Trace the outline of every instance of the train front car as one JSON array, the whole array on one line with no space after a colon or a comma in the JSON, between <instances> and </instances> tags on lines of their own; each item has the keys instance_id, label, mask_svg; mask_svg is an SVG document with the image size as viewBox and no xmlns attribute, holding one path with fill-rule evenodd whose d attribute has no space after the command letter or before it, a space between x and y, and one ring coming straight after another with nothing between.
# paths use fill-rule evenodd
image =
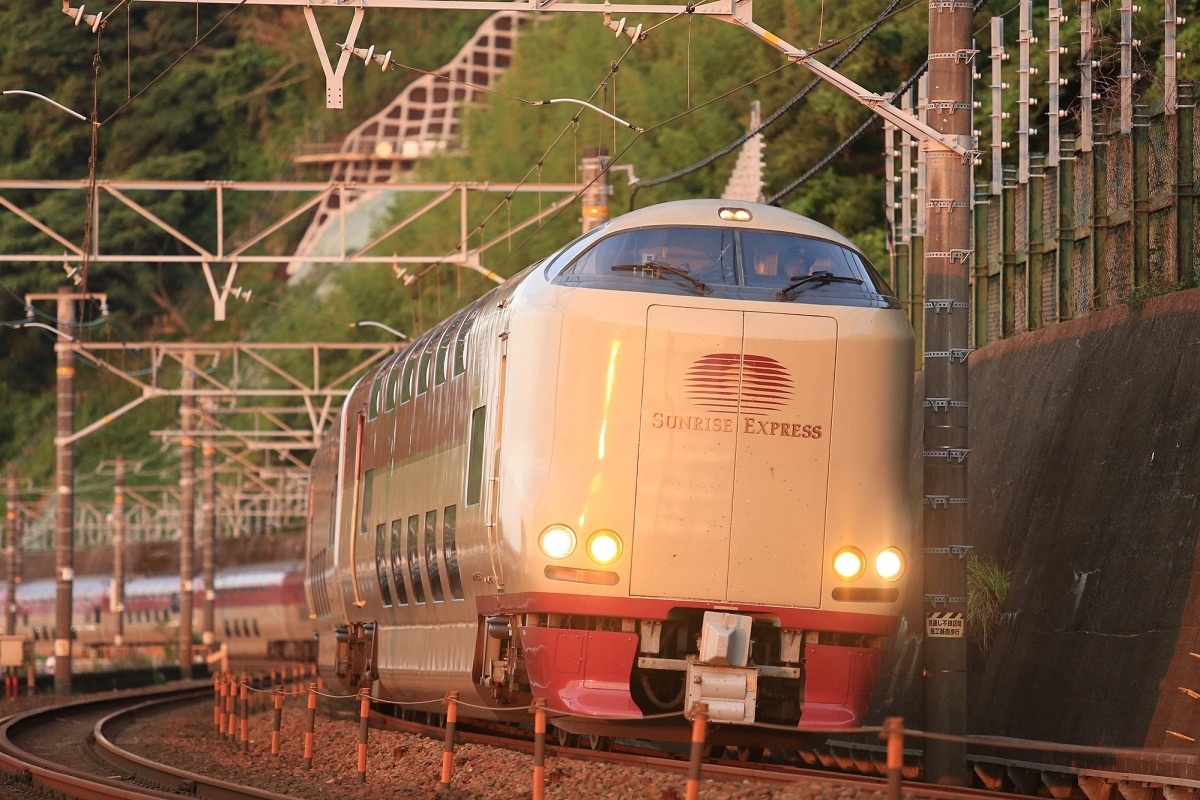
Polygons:
<instances>
[{"instance_id":1,"label":"train front car","mask_svg":"<svg viewBox=\"0 0 1200 800\"><path fill-rule=\"evenodd\" d=\"M560 716L559 727L588 732L587 717L641 717L688 709L703 700L715 722L842 728L861 724L883 658L882 639L895 629L912 532L907 480L913 337L906 317L888 287L847 239L810 220L772 207L685 200L622 216L549 258L514 296L507 343L498 485L499 592L479 602L486 620L485 679L505 687L526 682Z\"/></svg>"},{"instance_id":2,"label":"train front car","mask_svg":"<svg viewBox=\"0 0 1200 800\"><path fill-rule=\"evenodd\" d=\"M439 701L449 690L461 691L465 716L545 699L562 730L609 733L642 720L707 702L712 719L737 725L852 726L861 722L883 658L882 639L896 627L911 534L907 471L913 340L906 316L886 285L847 239L808 219L768 206L685 200L627 213L578 239L433 329L361 380L346 401L336 433L314 460L307 593L319 635L321 672L348 688L375 682L380 698Z\"/></svg>"}]
</instances>

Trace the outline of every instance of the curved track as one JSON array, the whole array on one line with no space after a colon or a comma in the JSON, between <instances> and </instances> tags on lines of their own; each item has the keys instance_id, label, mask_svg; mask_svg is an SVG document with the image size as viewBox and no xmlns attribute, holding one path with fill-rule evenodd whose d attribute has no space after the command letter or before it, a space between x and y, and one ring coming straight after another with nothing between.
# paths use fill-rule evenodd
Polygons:
<instances>
[{"instance_id":1,"label":"curved track","mask_svg":"<svg viewBox=\"0 0 1200 800\"><path fill-rule=\"evenodd\" d=\"M190 682L170 688L147 690L44 707L12 716L0 724L0 769L10 793L32 798L68 797L86 800L135 800L176 798L181 794L215 800L292 800L286 796L231 784L142 759L116 745L112 739L140 713L174 704L194 702L212 696L210 682Z\"/></svg>"}]
</instances>

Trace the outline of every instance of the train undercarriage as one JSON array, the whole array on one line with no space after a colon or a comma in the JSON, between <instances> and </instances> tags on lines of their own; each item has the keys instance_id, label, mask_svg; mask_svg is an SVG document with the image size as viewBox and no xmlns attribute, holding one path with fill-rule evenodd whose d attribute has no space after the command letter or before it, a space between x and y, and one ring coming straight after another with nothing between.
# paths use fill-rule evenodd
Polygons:
<instances>
[{"instance_id":1,"label":"train undercarriage","mask_svg":"<svg viewBox=\"0 0 1200 800\"><path fill-rule=\"evenodd\" d=\"M531 697L544 698L558 728L584 734L617 720L629 723L679 714L690 719L696 703L706 703L709 720L743 726L758 723L801 728L855 727L861 724L884 656L879 636L782 629L774 618L692 608L676 608L661 620L554 614L495 615L482 620L479 680L498 702L525 702ZM679 717L668 727L681 728Z\"/></svg>"}]
</instances>

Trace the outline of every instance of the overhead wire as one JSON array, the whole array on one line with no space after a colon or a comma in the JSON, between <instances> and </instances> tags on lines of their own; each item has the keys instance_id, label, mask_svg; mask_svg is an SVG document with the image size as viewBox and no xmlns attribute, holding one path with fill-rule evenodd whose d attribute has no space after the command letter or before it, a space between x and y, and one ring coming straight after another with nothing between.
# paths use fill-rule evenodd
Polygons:
<instances>
[{"instance_id":1,"label":"overhead wire","mask_svg":"<svg viewBox=\"0 0 1200 800\"><path fill-rule=\"evenodd\" d=\"M680 178L706 167L738 149L748 141L773 125L824 82L820 78L814 78L758 125L708 156L688 166L654 179L638 181L631 191L630 208L634 208L637 192L643 188L651 188ZM867 39L871 37L882 23L917 4L917 0L909 0L901 6L901 0L891 0L873 22L856 32L857 36L851 44L830 61L829 66L834 69L858 49ZM810 55L815 55L843 43L856 34L852 33L805 51Z\"/></svg>"}]
</instances>

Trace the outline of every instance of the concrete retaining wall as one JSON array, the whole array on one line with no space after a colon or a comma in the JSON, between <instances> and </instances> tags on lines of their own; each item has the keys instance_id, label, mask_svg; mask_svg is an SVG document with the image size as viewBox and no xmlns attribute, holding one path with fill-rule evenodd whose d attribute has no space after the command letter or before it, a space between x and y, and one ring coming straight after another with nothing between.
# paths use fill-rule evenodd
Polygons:
<instances>
[{"instance_id":1,"label":"concrete retaining wall","mask_svg":"<svg viewBox=\"0 0 1200 800\"><path fill-rule=\"evenodd\" d=\"M1200 580L1195 573L1200 482L1200 289L1150 299L1139 309L1121 306L1000 342L975 352L970 363L970 541L975 553L1013 572L1004 620L985 660L976 655L971 680L969 732L1093 745L1196 748L1168 730L1200 739L1200 703L1179 688L1200 688L1200 634Z\"/></svg>"}]
</instances>

